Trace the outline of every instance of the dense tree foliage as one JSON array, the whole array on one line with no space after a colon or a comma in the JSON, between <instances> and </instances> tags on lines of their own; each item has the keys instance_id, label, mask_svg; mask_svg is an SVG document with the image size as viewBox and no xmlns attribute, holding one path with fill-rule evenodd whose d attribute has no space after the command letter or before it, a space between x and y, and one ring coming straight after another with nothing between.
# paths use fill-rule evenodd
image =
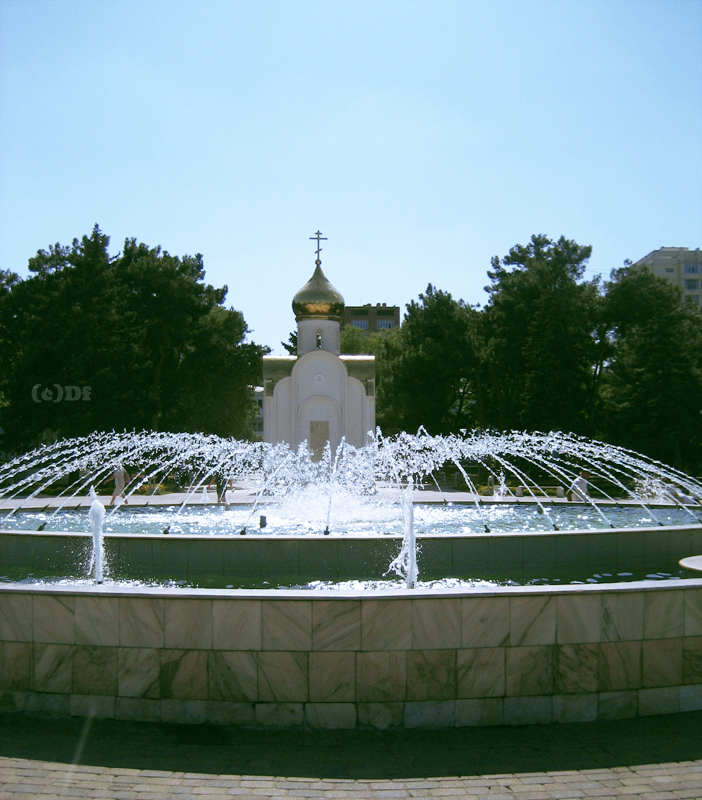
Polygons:
<instances>
[{"instance_id":1,"label":"dense tree foliage","mask_svg":"<svg viewBox=\"0 0 702 800\"><path fill-rule=\"evenodd\" d=\"M246 386L260 381L261 346L243 342L248 329L240 312L222 307L228 287L216 289L205 283L201 255L178 257L128 238L120 255L111 258L108 252L109 239L96 225L90 236L74 240L71 246L54 245L47 251L41 250L29 261L30 277L23 281L4 274L0 297L0 332L4 352L0 374L5 405L0 412L6 446L17 448L58 436L83 435L95 430L135 429L200 431L242 436L249 434L254 405Z\"/></svg>"}]
</instances>

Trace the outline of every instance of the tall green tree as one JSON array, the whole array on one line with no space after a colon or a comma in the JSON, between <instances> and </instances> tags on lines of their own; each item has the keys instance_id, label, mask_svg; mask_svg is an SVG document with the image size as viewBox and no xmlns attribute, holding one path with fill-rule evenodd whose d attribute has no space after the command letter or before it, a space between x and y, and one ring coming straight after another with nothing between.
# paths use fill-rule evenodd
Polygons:
<instances>
[{"instance_id":1,"label":"tall green tree","mask_svg":"<svg viewBox=\"0 0 702 800\"><path fill-rule=\"evenodd\" d=\"M645 453L650 456L690 471L702 470L702 313L684 300L679 288L654 275L647 267L639 268L628 265L613 272L605 287L604 308L612 342L612 352L605 368L601 392L603 436L608 440Z\"/></svg>"},{"instance_id":2,"label":"tall green tree","mask_svg":"<svg viewBox=\"0 0 702 800\"><path fill-rule=\"evenodd\" d=\"M582 281L591 248L562 237L555 242L542 235L534 235L528 245L515 245L503 259L494 256L488 276L491 282L486 288L490 298L481 318L483 381L487 419L490 426L503 430L515 429L542 430L556 429L585 433L589 429L598 351L596 336L598 283Z\"/></svg>"}]
</instances>

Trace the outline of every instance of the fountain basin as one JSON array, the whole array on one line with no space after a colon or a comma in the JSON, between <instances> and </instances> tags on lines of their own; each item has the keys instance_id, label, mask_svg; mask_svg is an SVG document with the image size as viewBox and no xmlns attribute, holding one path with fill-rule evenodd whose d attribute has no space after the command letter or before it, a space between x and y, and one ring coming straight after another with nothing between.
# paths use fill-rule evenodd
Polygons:
<instances>
[{"instance_id":1,"label":"fountain basin","mask_svg":"<svg viewBox=\"0 0 702 800\"><path fill-rule=\"evenodd\" d=\"M168 722L342 728L488 725L588 721L702 709L702 579L675 582L450 590L342 591L176 589L82 585L0 584L0 699L5 710Z\"/></svg>"}]
</instances>

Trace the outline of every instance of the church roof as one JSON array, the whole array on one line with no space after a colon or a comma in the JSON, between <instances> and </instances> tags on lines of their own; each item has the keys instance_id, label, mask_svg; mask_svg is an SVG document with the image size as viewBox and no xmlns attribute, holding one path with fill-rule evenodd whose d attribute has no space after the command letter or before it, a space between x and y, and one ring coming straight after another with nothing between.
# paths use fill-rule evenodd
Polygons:
<instances>
[{"instance_id":1,"label":"church roof","mask_svg":"<svg viewBox=\"0 0 702 800\"><path fill-rule=\"evenodd\" d=\"M292 302L292 307L297 321L304 319L327 319L339 321L345 306L343 297L326 278L321 268L321 261L317 258L315 272L311 278L295 295Z\"/></svg>"}]
</instances>

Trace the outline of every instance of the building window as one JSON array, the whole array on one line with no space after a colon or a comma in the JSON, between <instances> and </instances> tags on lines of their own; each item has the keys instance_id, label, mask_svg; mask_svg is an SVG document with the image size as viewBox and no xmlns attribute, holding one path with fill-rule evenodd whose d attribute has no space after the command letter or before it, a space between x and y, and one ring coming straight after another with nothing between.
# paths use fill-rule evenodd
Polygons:
<instances>
[{"instance_id":1,"label":"building window","mask_svg":"<svg viewBox=\"0 0 702 800\"><path fill-rule=\"evenodd\" d=\"M322 349L322 337L321 333L317 333L316 336L316 349Z\"/></svg>"},{"instance_id":2,"label":"building window","mask_svg":"<svg viewBox=\"0 0 702 800\"><path fill-rule=\"evenodd\" d=\"M684 264L684 273L687 274L697 274L698 272L698 265L695 263L691 264Z\"/></svg>"},{"instance_id":3,"label":"building window","mask_svg":"<svg viewBox=\"0 0 702 800\"><path fill-rule=\"evenodd\" d=\"M670 267L666 267L665 269L666 273L674 273L674 268Z\"/></svg>"},{"instance_id":4,"label":"building window","mask_svg":"<svg viewBox=\"0 0 702 800\"><path fill-rule=\"evenodd\" d=\"M691 291L697 290L699 287L699 280L693 280L687 279L689 280L685 280L685 289Z\"/></svg>"},{"instance_id":5,"label":"building window","mask_svg":"<svg viewBox=\"0 0 702 800\"><path fill-rule=\"evenodd\" d=\"M368 320L352 320L351 325L357 328L364 330L368 330L369 326Z\"/></svg>"},{"instance_id":6,"label":"building window","mask_svg":"<svg viewBox=\"0 0 702 800\"><path fill-rule=\"evenodd\" d=\"M377 320L377 329L394 329L394 320Z\"/></svg>"}]
</instances>

